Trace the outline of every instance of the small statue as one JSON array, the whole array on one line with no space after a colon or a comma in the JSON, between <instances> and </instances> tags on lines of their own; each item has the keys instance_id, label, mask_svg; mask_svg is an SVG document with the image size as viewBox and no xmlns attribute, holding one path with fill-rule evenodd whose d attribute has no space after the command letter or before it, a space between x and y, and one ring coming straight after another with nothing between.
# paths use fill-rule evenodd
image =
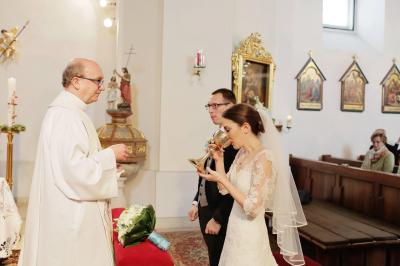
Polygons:
<instances>
[{"instance_id":1,"label":"small statue","mask_svg":"<svg viewBox=\"0 0 400 266\"><path fill-rule=\"evenodd\" d=\"M111 110L113 111L118 110L118 104L122 103L121 102L121 92L118 87L118 83L116 82L116 78L113 74L110 81L107 85L107 101L108 105L107 110Z\"/></svg>"},{"instance_id":2,"label":"small statue","mask_svg":"<svg viewBox=\"0 0 400 266\"><path fill-rule=\"evenodd\" d=\"M123 75L119 74L116 70L114 70L114 74L121 78L120 85L121 96L123 101L122 103L118 105L118 108L125 109L129 109L130 111L131 101L131 85L130 87L131 76L128 71L126 67L123 67L122 70Z\"/></svg>"}]
</instances>

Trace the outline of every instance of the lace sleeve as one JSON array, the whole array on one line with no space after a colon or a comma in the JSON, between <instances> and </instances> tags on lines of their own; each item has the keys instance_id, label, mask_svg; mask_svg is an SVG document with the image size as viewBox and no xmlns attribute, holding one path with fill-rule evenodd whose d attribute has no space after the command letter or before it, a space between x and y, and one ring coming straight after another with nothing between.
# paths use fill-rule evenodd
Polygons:
<instances>
[{"instance_id":1,"label":"lace sleeve","mask_svg":"<svg viewBox=\"0 0 400 266\"><path fill-rule=\"evenodd\" d=\"M242 154L242 150L239 150L236 155L234 160L230 167L228 172L227 173L227 177L231 182L231 175L235 168L236 163L238 159L241 155ZM222 185L218 185L219 193L223 195L229 194L228 190Z\"/></svg>"},{"instance_id":2,"label":"lace sleeve","mask_svg":"<svg viewBox=\"0 0 400 266\"><path fill-rule=\"evenodd\" d=\"M273 185L271 181L273 180L273 175L272 162L270 157L264 152L263 152L255 159L252 171L251 183L249 191L243 204L243 208L247 216L255 218L261 211L264 211L264 203L268 196L268 192Z\"/></svg>"}]
</instances>

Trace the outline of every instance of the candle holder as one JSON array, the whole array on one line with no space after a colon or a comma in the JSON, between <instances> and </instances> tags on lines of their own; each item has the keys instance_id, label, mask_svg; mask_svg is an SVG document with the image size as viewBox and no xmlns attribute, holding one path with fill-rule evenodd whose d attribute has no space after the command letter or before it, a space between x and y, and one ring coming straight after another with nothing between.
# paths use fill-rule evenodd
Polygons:
<instances>
[{"instance_id":1,"label":"candle holder","mask_svg":"<svg viewBox=\"0 0 400 266\"><path fill-rule=\"evenodd\" d=\"M26 127L23 125L17 124L11 125L13 126L0 125L0 133L3 133L7 135L7 152L6 173L6 180L9 185L9 186L12 191L13 181L13 140L14 134L18 134L21 132L25 131Z\"/></svg>"},{"instance_id":2,"label":"candle holder","mask_svg":"<svg viewBox=\"0 0 400 266\"><path fill-rule=\"evenodd\" d=\"M195 65L194 67L193 65L194 72L193 70L193 74L199 76L199 78L202 72L206 67L205 65L201 66L202 65Z\"/></svg>"},{"instance_id":3,"label":"candle holder","mask_svg":"<svg viewBox=\"0 0 400 266\"><path fill-rule=\"evenodd\" d=\"M193 69L194 69L194 75L200 76L202 72L206 67L205 60L205 54L203 53L203 49L199 49L196 53L195 58Z\"/></svg>"}]
</instances>

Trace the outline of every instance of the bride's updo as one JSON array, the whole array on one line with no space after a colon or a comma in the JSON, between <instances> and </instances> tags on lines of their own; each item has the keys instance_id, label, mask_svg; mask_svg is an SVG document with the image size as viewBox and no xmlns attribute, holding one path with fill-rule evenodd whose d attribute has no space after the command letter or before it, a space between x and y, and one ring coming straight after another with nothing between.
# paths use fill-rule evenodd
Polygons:
<instances>
[{"instance_id":1,"label":"bride's updo","mask_svg":"<svg viewBox=\"0 0 400 266\"><path fill-rule=\"evenodd\" d=\"M258 112L251 106L247 104L236 104L224 112L223 117L232 121L236 123L240 126L247 122L250 126L252 131L255 135L259 135L260 133L264 133L265 131L262 121L262 120Z\"/></svg>"}]
</instances>

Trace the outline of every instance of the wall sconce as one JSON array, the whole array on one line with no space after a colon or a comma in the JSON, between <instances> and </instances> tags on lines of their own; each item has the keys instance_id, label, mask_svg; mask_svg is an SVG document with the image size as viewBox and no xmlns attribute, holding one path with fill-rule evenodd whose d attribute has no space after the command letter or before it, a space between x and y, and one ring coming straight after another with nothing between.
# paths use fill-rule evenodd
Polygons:
<instances>
[{"instance_id":1,"label":"wall sconce","mask_svg":"<svg viewBox=\"0 0 400 266\"><path fill-rule=\"evenodd\" d=\"M108 17L104 19L103 23L106 28L109 28L113 26L115 18L112 18Z\"/></svg>"},{"instance_id":2,"label":"wall sconce","mask_svg":"<svg viewBox=\"0 0 400 266\"><path fill-rule=\"evenodd\" d=\"M115 1L105 0L99 0L99 5L103 8L105 8L107 6L116 6L116 2Z\"/></svg>"},{"instance_id":3,"label":"wall sconce","mask_svg":"<svg viewBox=\"0 0 400 266\"><path fill-rule=\"evenodd\" d=\"M105 19L103 21L103 25L107 28L111 28L114 24L116 19L115 16L116 10L115 12L116 6L116 1L110 0L99 0L99 5L103 8L104 8Z\"/></svg>"},{"instance_id":4,"label":"wall sconce","mask_svg":"<svg viewBox=\"0 0 400 266\"><path fill-rule=\"evenodd\" d=\"M293 121L293 119L291 115L287 115L286 120L286 127L287 129L291 129Z\"/></svg>"},{"instance_id":5,"label":"wall sconce","mask_svg":"<svg viewBox=\"0 0 400 266\"><path fill-rule=\"evenodd\" d=\"M205 56L202 49L201 49L197 51L195 58L195 63L193 67L194 71L194 75L196 75L200 77L202 71L206 68L205 61Z\"/></svg>"}]
</instances>

